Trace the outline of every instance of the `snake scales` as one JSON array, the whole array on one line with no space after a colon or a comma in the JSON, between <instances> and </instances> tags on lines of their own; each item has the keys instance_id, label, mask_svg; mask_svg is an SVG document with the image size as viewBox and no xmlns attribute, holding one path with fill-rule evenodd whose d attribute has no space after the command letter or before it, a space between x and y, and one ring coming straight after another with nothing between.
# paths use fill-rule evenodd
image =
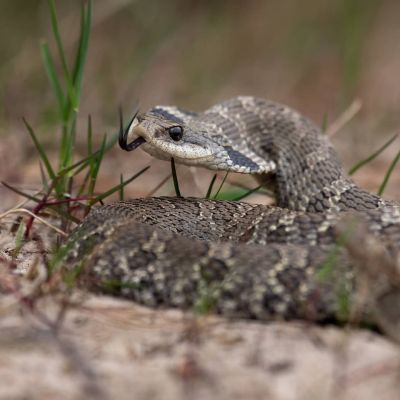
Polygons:
<instances>
[{"instance_id":1,"label":"snake scales","mask_svg":"<svg viewBox=\"0 0 400 400\"><path fill-rule=\"evenodd\" d=\"M378 257L375 274L377 280L387 276L383 289L375 293L372 289L367 291L367 299L385 306L391 301L386 319L400 319L395 310L400 309L398 282L390 278L399 264L400 224L400 210L398 206L358 187L345 173L332 146L316 125L286 106L253 97L238 97L214 106L202 113L195 113L168 106L158 106L143 114L133 118L126 130L120 132L120 146L129 152L140 145L142 149L158 158L215 169L253 174L261 182L268 182L275 192L277 207L189 198L148 198L119 202L94 209L70 237L69 263L83 265L82 282L92 290L112 293L151 306L170 306L186 309L201 305L227 316L267 320L301 318L315 321L336 320L343 305L338 297L345 292L348 305L355 302L358 287L362 286L353 266L366 264ZM338 245L336 241L346 233L354 215L362 215L348 241ZM369 305L363 308L363 318L370 318ZM362 254L355 254L364 245Z\"/></svg>"}]
</instances>

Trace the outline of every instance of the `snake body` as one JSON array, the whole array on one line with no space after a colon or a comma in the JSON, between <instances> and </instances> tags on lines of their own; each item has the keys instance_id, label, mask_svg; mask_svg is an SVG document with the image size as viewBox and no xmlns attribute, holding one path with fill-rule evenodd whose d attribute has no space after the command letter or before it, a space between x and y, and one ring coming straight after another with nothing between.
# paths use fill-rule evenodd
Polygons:
<instances>
[{"instance_id":1,"label":"snake body","mask_svg":"<svg viewBox=\"0 0 400 400\"><path fill-rule=\"evenodd\" d=\"M275 192L277 206L250 205L246 203L187 198L149 198L119 202L94 209L69 238L69 264L83 263L82 282L92 290L112 293L151 306L171 306L185 309L200 306L228 316L269 320L275 318L288 319L297 318L319 321L338 319L338 290L344 290L350 302L354 299L358 283L355 278L351 244L338 246L337 239L343 231L343 221L349 221L356 215L362 215L363 232L355 234L359 242L377 241L392 264L399 267L400 209L396 203L387 201L358 187L345 173L331 144L316 125L289 107L266 100L250 97L238 97L214 106L202 113L194 113L170 106L158 106L132 119L126 131L121 133L120 146L128 150L138 147L159 158L208 168L253 174L261 182L267 182Z\"/></svg>"}]
</instances>

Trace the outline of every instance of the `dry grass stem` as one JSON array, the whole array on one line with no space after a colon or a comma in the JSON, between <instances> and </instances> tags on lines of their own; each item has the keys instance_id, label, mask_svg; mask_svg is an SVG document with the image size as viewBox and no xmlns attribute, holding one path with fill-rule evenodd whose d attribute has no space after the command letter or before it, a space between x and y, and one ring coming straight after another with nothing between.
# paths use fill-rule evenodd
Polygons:
<instances>
[{"instance_id":1,"label":"dry grass stem","mask_svg":"<svg viewBox=\"0 0 400 400\"><path fill-rule=\"evenodd\" d=\"M350 122L361 109L362 107L362 101L359 99L355 99L347 109L329 126L326 132L327 136L331 137L341 130L346 124Z\"/></svg>"},{"instance_id":2,"label":"dry grass stem","mask_svg":"<svg viewBox=\"0 0 400 400\"><path fill-rule=\"evenodd\" d=\"M0 215L0 219L1 219L11 214L18 213L23 213L27 214L48 227L52 229L61 235L65 237L68 237L67 233L58 228L35 214L29 210L24 208L13 208L1 214Z\"/></svg>"}]
</instances>

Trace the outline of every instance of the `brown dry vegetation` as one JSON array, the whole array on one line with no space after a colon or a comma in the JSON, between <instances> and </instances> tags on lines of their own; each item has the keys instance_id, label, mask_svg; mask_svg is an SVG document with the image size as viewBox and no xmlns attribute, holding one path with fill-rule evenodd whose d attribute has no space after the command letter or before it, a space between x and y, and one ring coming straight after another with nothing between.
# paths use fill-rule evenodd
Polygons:
<instances>
[{"instance_id":1,"label":"brown dry vegetation","mask_svg":"<svg viewBox=\"0 0 400 400\"><path fill-rule=\"evenodd\" d=\"M56 234L35 224L31 242L24 246L17 259L10 257L15 243L14 214L0 220L0 361L0 399L78 399L82 398L199 399L396 399L400 390L400 354L398 346L374 332L292 323L263 324L184 314L177 311L154 311L118 300L75 293L71 299L55 289L58 282L46 282L45 262ZM116 132L117 108L121 103L127 113L139 99L142 109L161 103L178 104L187 108L201 109L233 95L248 94L270 98L291 105L321 124L326 115L331 124L358 98L363 108L332 138L347 167L373 151L399 130L400 71L400 2L393 0L277 1L95 0L93 25L78 128L77 158L83 155L87 114L92 114L96 141L100 142L104 133ZM54 160L59 139L54 102L41 62L38 43L42 38L51 36L46 2L42 0L17 1L0 3L0 179L21 188L34 191L40 187L38 157L19 117L24 116L31 122ZM105 155L96 189L100 192L118 183L120 173L127 177L149 163L152 169L126 188L126 197L146 196L168 173L165 162L152 160L140 151L130 154L114 149ZM400 144L398 139L385 153L357 173L356 182L372 191L376 191ZM71 54L78 37L79 1L57 2L66 51ZM182 167L178 170L183 195L205 195L212 173ZM0 212L15 206L21 199L0 185ZM384 196L400 199L400 175L397 168ZM31 275L22 280L14 274L14 270L31 270ZM174 194L173 185L169 182L157 194ZM248 200L256 202L267 201L262 195L255 195Z\"/></svg>"}]
</instances>

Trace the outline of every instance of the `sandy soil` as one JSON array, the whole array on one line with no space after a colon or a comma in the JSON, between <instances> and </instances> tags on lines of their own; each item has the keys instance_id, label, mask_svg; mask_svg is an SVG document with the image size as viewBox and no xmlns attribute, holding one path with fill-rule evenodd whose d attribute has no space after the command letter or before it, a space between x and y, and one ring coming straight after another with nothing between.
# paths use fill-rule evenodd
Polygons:
<instances>
[{"instance_id":1,"label":"sandy soil","mask_svg":"<svg viewBox=\"0 0 400 400\"><path fill-rule=\"evenodd\" d=\"M9 296L0 301L0 382L9 382L0 386L1 399L190 399L337 399L366 400L370 399L395 400L400 390L400 352L397 346L377 334L360 330L346 330L333 327L317 327L302 323L279 323L263 324L245 321L229 321L215 317L200 317L175 311L155 311L113 298L88 296L75 307L71 307L66 314L59 330L55 331L31 312L21 311L21 307ZM52 299L40 301L36 308L51 321L57 321L58 307Z\"/></svg>"}]
</instances>

